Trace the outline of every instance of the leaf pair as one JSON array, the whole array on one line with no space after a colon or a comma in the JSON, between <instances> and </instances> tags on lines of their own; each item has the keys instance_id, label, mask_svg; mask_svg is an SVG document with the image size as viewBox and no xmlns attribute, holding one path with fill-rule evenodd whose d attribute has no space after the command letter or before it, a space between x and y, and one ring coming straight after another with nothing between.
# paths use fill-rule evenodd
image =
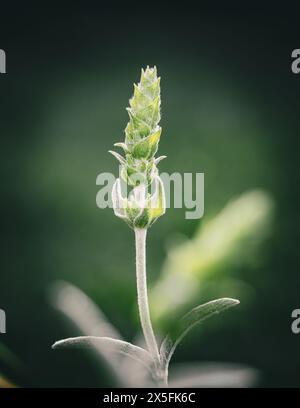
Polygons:
<instances>
[{"instance_id":1,"label":"leaf pair","mask_svg":"<svg viewBox=\"0 0 300 408\"><path fill-rule=\"evenodd\" d=\"M151 381L149 373L154 378L158 378L160 374L166 378L168 377L169 364L177 346L183 339L188 332L197 324L201 323L208 318L240 303L237 300L228 298L217 299L199 306L193 309L179 320L176 330L166 336L161 345L160 354L160 366L155 365L150 353L142 347L132 344L121 339L119 334L90 300L80 291L71 285L64 283L60 283L55 289L55 295L53 298L54 305L74 322L84 334L91 330L95 335L74 337L58 341L53 344L53 349L63 348L67 346L80 347L91 347L97 351L108 363L114 372L120 383L126 386L133 386L132 382L128 384L130 376L134 375L129 371L138 371L142 366L148 373L147 385ZM122 356L126 358L123 361L116 358L116 356ZM138 367L128 362L131 360L138 364ZM114 338L109 336L117 336L120 338ZM84 310L79 310L81 306ZM143 379L142 371L140 375Z\"/></svg>"}]
</instances>

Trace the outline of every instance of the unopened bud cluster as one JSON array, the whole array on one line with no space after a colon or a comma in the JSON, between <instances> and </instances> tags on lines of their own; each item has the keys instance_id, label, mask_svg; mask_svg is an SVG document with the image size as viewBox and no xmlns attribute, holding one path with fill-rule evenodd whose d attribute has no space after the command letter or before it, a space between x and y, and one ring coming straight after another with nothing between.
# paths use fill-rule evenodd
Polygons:
<instances>
[{"instance_id":1,"label":"unopened bud cluster","mask_svg":"<svg viewBox=\"0 0 300 408\"><path fill-rule=\"evenodd\" d=\"M124 152L124 157L115 151L110 151L117 159L120 163L121 167L120 178L117 179L113 187L112 196L114 211L117 216L123 219L133 228L149 228L157 218L164 214L165 210L165 196L163 184L159 176L157 165L165 156L155 158L162 130L159 123L161 117L160 112L161 99L160 98L160 79L157 75L156 67L152 68L147 67L145 71L142 68L141 78L138 85L134 84L134 93L129 102L131 107L127 108L129 116L129 121L125 129L125 142L115 144L115 146L121 147ZM127 198L123 197L121 191L121 179L132 189Z\"/></svg>"}]
</instances>

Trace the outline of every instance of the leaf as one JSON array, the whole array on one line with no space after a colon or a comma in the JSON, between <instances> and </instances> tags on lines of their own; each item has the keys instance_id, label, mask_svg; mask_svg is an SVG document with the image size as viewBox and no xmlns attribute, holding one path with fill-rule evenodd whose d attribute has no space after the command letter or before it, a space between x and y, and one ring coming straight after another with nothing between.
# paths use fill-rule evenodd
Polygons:
<instances>
[{"instance_id":1,"label":"leaf","mask_svg":"<svg viewBox=\"0 0 300 408\"><path fill-rule=\"evenodd\" d=\"M104 314L94 302L84 293L80 289L69 283L63 281L59 281L52 284L49 296L51 304L75 325L79 334L114 338L122 340L121 333L109 322ZM101 364L105 363L115 377L119 386L128 386L127 373L119 367L123 357L112 352L110 353L103 348L95 347L96 355L100 357ZM1 355L1 346L0 353Z\"/></svg>"},{"instance_id":2,"label":"leaf","mask_svg":"<svg viewBox=\"0 0 300 408\"><path fill-rule=\"evenodd\" d=\"M163 369L167 370L171 358L174 353L177 346L189 331L196 325L200 323L208 318L240 303L238 300L229 298L222 298L220 299L214 300L204 304L196 307L189 312L180 319L176 328L175 332L167 335L162 343L160 351Z\"/></svg>"},{"instance_id":3,"label":"leaf","mask_svg":"<svg viewBox=\"0 0 300 408\"><path fill-rule=\"evenodd\" d=\"M67 346L91 346L105 350L109 352L114 352L122 354L131 358L138 361L149 369L153 362L151 355L147 351L142 348L125 341L111 338L107 337L85 336L78 336L80 337L75 337L61 340L54 343L51 348L55 349Z\"/></svg>"},{"instance_id":4,"label":"leaf","mask_svg":"<svg viewBox=\"0 0 300 408\"><path fill-rule=\"evenodd\" d=\"M154 386L151 380L151 376L149 376L149 372L146 367L142 365L137 361L131 358L126 356L120 362L119 368L126 374L126 381L129 388L132 387L137 388ZM134 344L142 348L146 348L145 338L142 333L139 333L134 337L133 342Z\"/></svg>"},{"instance_id":5,"label":"leaf","mask_svg":"<svg viewBox=\"0 0 300 408\"><path fill-rule=\"evenodd\" d=\"M198 304L199 294L205 284L213 279L219 279L221 274L231 297L239 298L242 291L247 290L247 286L235 285L227 273L232 267L239 268L246 264L251 264L254 258L252 251L257 251L260 245L270 231L274 202L271 196L265 190L255 190L244 193L236 199L232 199L217 215L204 223L199 222L197 230L191 239L179 240L174 239L173 242L178 244L170 246L159 278L151 289L149 295L149 300L152 307L152 316L153 322L158 324L175 316L181 316L185 313L179 312L186 304ZM177 290L166 290L170 283L172 281L172 287ZM240 260L239 267L236 263L236 258ZM213 295L212 299L220 296ZM245 255L241 257L241 252Z\"/></svg>"},{"instance_id":6,"label":"leaf","mask_svg":"<svg viewBox=\"0 0 300 408\"><path fill-rule=\"evenodd\" d=\"M117 329L111 324L101 310L83 291L71 284L63 281L56 281L51 287L49 295L51 304L54 307L70 320L79 330L80 334L105 337L110 337L120 339L122 339L121 335Z\"/></svg>"}]
</instances>

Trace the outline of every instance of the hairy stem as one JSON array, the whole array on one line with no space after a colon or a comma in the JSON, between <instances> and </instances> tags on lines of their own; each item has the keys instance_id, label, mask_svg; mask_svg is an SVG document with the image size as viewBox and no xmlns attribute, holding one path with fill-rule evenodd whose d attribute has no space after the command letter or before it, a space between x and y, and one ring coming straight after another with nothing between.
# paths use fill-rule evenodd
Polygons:
<instances>
[{"instance_id":1,"label":"hairy stem","mask_svg":"<svg viewBox=\"0 0 300 408\"><path fill-rule=\"evenodd\" d=\"M135 228L136 256L136 270L137 288L138 302L139 314L145 340L148 350L156 362L160 360L158 348L151 321L149 307L147 288L146 263L146 241L147 229Z\"/></svg>"}]
</instances>

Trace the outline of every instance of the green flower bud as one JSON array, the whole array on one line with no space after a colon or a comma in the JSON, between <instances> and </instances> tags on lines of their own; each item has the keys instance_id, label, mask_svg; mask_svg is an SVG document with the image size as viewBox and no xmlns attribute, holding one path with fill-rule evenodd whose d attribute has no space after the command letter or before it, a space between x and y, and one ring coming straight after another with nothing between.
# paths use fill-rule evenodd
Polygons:
<instances>
[{"instance_id":1,"label":"green flower bud","mask_svg":"<svg viewBox=\"0 0 300 408\"><path fill-rule=\"evenodd\" d=\"M155 159L155 155L157 151L162 130L159 123L161 117L160 112L161 99L160 98L160 79L157 75L156 67L152 68L147 67L146 70L142 70L140 81L137 85L134 83L134 93L129 102L130 106L127 110L129 115L129 121L125 129L125 143L116 143L115 146L121 147L125 153L125 157L115 152L110 151L117 159L121 165L120 178L133 188L128 198L123 198L121 193L120 182L119 178L114 185L112 196L115 214L126 221L133 228L146 228L153 224L154 221L165 212L165 201L164 188L158 173L157 165L165 156ZM154 185L155 191L152 195L148 191Z\"/></svg>"},{"instance_id":2,"label":"green flower bud","mask_svg":"<svg viewBox=\"0 0 300 408\"><path fill-rule=\"evenodd\" d=\"M115 215L123 219L133 228L149 228L159 217L165 213L166 206L165 201L165 193L163 183L159 176L155 176L153 182L155 190L153 194L149 194L145 184L142 184L132 190L128 198L123 198L121 190L121 182L119 177L114 184L112 192L112 198Z\"/></svg>"}]
</instances>

